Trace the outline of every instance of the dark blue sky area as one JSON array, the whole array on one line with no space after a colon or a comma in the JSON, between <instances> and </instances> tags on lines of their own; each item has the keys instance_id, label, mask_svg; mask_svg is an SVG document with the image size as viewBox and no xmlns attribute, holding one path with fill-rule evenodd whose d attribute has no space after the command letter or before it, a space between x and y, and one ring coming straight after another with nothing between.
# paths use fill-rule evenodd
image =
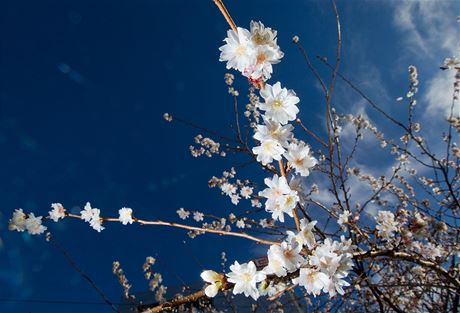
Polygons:
<instances>
[{"instance_id":1,"label":"dark blue sky area","mask_svg":"<svg viewBox=\"0 0 460 313\"><path fill-rule=\"evenodd\" d=\"M124 1L50 1L0 0L0 312L103 312L111 310L103 305L13 303L5 299L32 299L93 302L102 301L94 291L43 238L8 232L7 223L13 210L20 207L46 216L51 202L61 202L68 208L77 209L89 201L105 215L116 216L118 209L124 206L133 207L135 216L179 221L175 211L180 207L226 216L232 211L243 212L248 204L236 208L216 190L208 190L207 180L234 165L233 158L193 159L187 149L198 132L182 125L164 123L162 113L169 112L227 135L232 135L232 99L228 96L224 82L225 64L218 62L220 47L229 27L211 0L175 1L140 0ZM74 258L79 265L114 302L120 301L121 289L111 271L111 262L119 259L135 291L145 291L148 287L142 276L141 266L146 256L153 255L160 261L155 268L164 274L165 285L174 286L196 282L203 267L219 269L220 251L229 250L229 261L244 260L258 255L254 245L244 240L223 238L211 235L190 241L183 230L108 224L100 235L83 222L65 220L58 224L47 224L56 238ZM314 59L316 54L335 58L335 20L330 3L326 1L281 1L229 1L228 7L238 25L249 28L250 19L259 20L278 30L280 47L286 53L283 61L275 67L273 79L296 91L301 99L300 115L315 131L322 132L323 98L290 38L297 34ZM404 48L404 40L392 27L392 8L378 1L340 1L344 38L343 70L356 78L366 67L365 60L385 71L382 76L396 97L405 90L407 63L397 59L398 51ZM242 178L251 177L261 181L262 171L253 165L242 172ZM246 105L247 82L238 76L236 84L241 93L240 105ZM389 99L369 87L371 93L380 99ZM327 69L318 65L321 73L328 74Z\"/></svg>"}]
</instances>

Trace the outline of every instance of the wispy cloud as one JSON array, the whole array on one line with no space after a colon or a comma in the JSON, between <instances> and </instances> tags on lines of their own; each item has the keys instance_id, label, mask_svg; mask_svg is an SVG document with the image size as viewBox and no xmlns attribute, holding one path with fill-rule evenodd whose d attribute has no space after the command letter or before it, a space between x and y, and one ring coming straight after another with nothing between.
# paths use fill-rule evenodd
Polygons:
<instances>
[{"instance_id":1,"label":"wispy cloud","mask_svg":"<svg viewBox=\"0 0 460 313\"><path fill-rule=\"evenodd\" d=\"M418 64L427 69L425 72L429 72L430 69L437 69L441 65L444 58L458 54L458 48L460 31L456 16L458 12L458 3L455 1L398 1L394 8L394 14L393 19L396 26L402 33L405 37L408 43L409 52L418 59ZM427 108L422 116L433 126L433 122L444 122L445 117L449 115L452 101L453 87L453 77L447 73L437 72L427 83L422 91L422 98ZM460 109L457 104L456 113Z\"/></svg>"},{"instance_id":2,"label":"wispy cloud","mask_svg":"<svg viewBox=\"0 0 460 313\"><path fill-rule=\"evenodd\" d=\"M409 47L419 54L423 53L422 57L439 58L438 52L443 52L448 54L454 54L457 49L459 31L456 23L455 12L458 12L458 3L455 1L396 1L394 7L394 13L393 20L395 25L403 32L408 43L410 43Z\"/></svg>"}]
</instances>

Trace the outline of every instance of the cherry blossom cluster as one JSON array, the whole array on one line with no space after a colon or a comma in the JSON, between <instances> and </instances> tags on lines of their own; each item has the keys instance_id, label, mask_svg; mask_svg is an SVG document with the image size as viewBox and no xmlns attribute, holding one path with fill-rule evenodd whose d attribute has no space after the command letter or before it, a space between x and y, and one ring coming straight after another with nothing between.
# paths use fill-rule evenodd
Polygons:
<instances>
[{"instance_id":1,"label":"cherry blossom cluster","mask_svg":"<svg viewBox=\"0 0 460 313\"><path fill-rule=\"evenodd\" d=\"M270 78L273 71L272 65L279 63L284 54L277 44L277 32L265 26L260 22L256 22L252 21L250 25L250 31L246 29L238 27L237 31L229 30L225 40L226 44L219 49L221 52L220 61L227 61L227 69L235 69L241 72L244 76L249 78L252 82L263 82Z\"/></svg>"},{"instance_id":2,"label":"cherry blossom cluster","mask_svg":"<svg viewBox=\"0 0 460 313\"><path fill-rule=\"evenodd\" d=\"M268 259L268 265L259 272L253 261L241 264L236 261L230 267L230 273L223 275L210 270L204 271L201 276L203 280L209 284L205 290L207 297L214 297L220 289L228 282L233 284L233 294L243 294L256 300L261 296L267 295L272 296L290 284L299 285L305 288L307 293L316 296L323 292L328 293L331 297L338 293L344 294L343 287L350 284L344 280L352 266L352 253L354 249L350 240L346 241L342 236L340 243L327 238L321 243L317 243L312 230L317 221L309 222L302 220L302 227L299 233L288 231L288 238L279 245L271 245L267 253ZM309 250L310 254L305 255L305 251ZM277 277L278 281L274 283Z\"/></svg>"},{"instance_id":3,"label":"cherry blossom cluster","mask_svg":"<svg viewBox=\"0 0 460 313\"><path fill-rule=\"evenodd\" d=\"M38 235L43 233L47 230L46 226L42 225L43 216L35 216L34 213L25 214L22 209L16 209L13 213L12 217L9 221L9 230L21 232L27 231L30 235ZM90 203L88 201L81 212L80 210L80 215L72 215L73 217L77 217L84 221L89 223L92 228L98 232L100 232L106 228L102 226L103 220L100 216L100 210L96 208L92 208ZM50 214L44 218L46 219L50 219L56 222L65 217L70 215L61 203L52 203L51 206L52 210L48 212ZM132 216L132 209L124 207L117 211L119 214L118 221L124 225L131 224L135 221Z\"/></svg>"},{"instance_id":4,"label":"cherry blossom cluster","mask_svg":"<svg viewBox=\"0 0 460 313\"><path fill-rule=\"evenodd\" d=\"M238 205L241 199L250 199L252 207L260 207L261 205L258 198L252 197L254 188L250 184L249 180L244 180L244 181L235 178L236 174L236 170L232 167L229 171L223 171L222 177L218 177L214 176L208 181L208 186L211 188L217 187L221 190L222 194L228 196L234 205Z\"/></svg>"},{"instance_id":5,"label":"cherry blossom cluster","mask_svg":"<svg viewBox=\"0 0 460 313\"><path fill-rule=\"evenodd\" d=\"M345 280L351 267L352 247L350 241L335 242L328 238L321 243L317 243L313 230L317 222L301 219L299 233L288 231L286 240L279 244L270 246L267 253L268 265L259 271L253 261L241 264L236 261L230 268L230 273L224 275L208 270L202 273L203 280L209 284L205 291L208 297L214 297L226 282L233 284L233 293L249 296L256 300L260 295L272 295L290 284L304 286L308 294L316 296L323 292L333 296L337 293L344 294L343 286L350 285ZM309 176L311 169L319 163L312 155L309 146L302 141L297 140L293 134L294 125L288 123L296 120L299 110L297 106L300 100L292 90L282 87L281 82L271 85L267 83L260 84L260 97L252 96L255 111L261 112L263 124L255 124L253 138L260 144L252 149L258 162L265 166L269 165L274 161L286 162L288 171L293 173L292 183L288 183L287 175L278 176L277 173L270 178L265 178L264 182L267 187L259 193L259 197L265 198L265 210L270 213L273 220L285 223L285 215L294 217L294 213L303 193L298 177ZM258 79L267 80L272 72L272 65L278 62L282 54L278 54L276 59L269 57L277 54L267 54L267 47L276 47L275 51L280 51L276 44L276 32L260 23L251 22L251 31L240 28L235 31L229 30L225 45L221 47L220 61L227 61L227 68L237 69L253 83ZM237 186L230 184L226 178L222 180L214 179L212 185L218 185L224 194L235 197ZM283 278L274 283L269 277ZM247 116L252 115L248 107ZM264 67L267 71L259 72Z\"/></svg>"}]
</instances>

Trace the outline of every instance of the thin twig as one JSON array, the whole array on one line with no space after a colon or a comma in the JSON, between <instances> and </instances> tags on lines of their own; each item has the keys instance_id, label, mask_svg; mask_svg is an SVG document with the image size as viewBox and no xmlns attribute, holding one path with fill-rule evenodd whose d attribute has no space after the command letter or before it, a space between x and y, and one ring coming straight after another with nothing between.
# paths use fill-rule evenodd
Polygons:
<instances>
[{"instance_id":1,"label":"thin twig","mask_svg":"<svg viewBox=\"0 0 460 313\"><path fill-rule=\"evenodd\" d=\"M222 14L233 31L237 32L237 27L235 23L229 13L222 1L223 0L213 0L215 4L219 9Z\"/></svg>"}]
</instances>

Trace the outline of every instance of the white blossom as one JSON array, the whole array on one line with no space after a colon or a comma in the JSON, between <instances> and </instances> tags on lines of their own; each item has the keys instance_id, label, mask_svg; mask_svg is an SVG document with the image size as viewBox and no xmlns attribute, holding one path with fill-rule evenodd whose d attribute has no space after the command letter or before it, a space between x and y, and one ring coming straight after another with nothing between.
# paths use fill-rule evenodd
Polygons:
<instances>
[{"instance_id":1,"label":"white blossom","mask_svg":"<svg viewBox=\"0 0 460 313\"><path fill-rule=\"evenodd\" d=\"M60 219L65 217L65 210L61 203L52 203L51 206L52 210L50 211L49 212L49 216L52 220L56 222Z\"/></svg>"},{"instance_id":2,"label":"white blossom","mask_svg":"<svg viewBox=\"0 0 460 313\"><path fill-rule=\"evenodd\" d=\"M460 64L460 60L456 57L452 57L450 58L446 58L443 63L443 67L444 67L448 69L452 69L459 66Z\"/></svg>"},{"instance_id":3,"label":"white blossom","mask_svg":"<svg viewBox=\"0 0 460 313\"><path fill-rule=\"evenodd\" d=\"M253 188L251 187L246 186L241 188L240 193L241 197L246 198L244 199L249 199L250 197L253 193Z\"/></svg>"},{"instance_id":4,"label":"white blossom","mask_svg":"<svg viewBox=\"0 0 460 313\"><path fill-rule=\"evenodd\" d=\"M9 221L9 230L11 231L16 230L14 231L22 232L26 230L26 220L27 216L26 215L23 211L22 209L16 209L13 213L12 217Z\"/></svg>"},{"instance_id":5,"label":"white blossom","mask_svg":"<svg viewBox=\"0 0 460 313\"><path fill-rule=\"evenodd\" d=\"M320 294L322 290L326 289L329 284L330 278L324 273L314 269L310 268L301 268L299 273L299 277L292 280L294 284L297 284L301 286L305 287L308 294L313 294L315 297Z\"/></svg>"},{"instance_id":6,"label":"white blossom","mask_svg":"<svg viewBox=\"0 0 460 313\"><path fill-rule=\"evenodd\" d=\"M25 227L29 234L34 235L42 234L46 231L47 227L43 226L42 223L42 216L35 217L34 213L30 213L25 221Z\"/></svg>"},{"instance_id":7,"label":"white blossom","mask_svg":"<svg viewBox=\"0 0 460 313\"><path fill-rule=\"evenodd\" d=\"M90 226L95 230L99 232L100 232L105 229L102 225L102 221L100 217L100 210L95 208L93 210L93 216L91 220L90 221Z\"/></svg>"},{"instance_id":8,"label":"white blossom","mask_svg":"<svg viewBox=\"0 0 460 313\"><path fill-rule=\"evenodd\" d=\"M260 92L260 94L265 101L264 103L259 103L259 109L266 111L264 115L269 118L284 125L290 121L294 120L299 110L296 105L300 100L296 95L294 91L281 88L281 83L277 81L273 86L266 84L264 88Z\"/></svg>"},{"instance_id":9,"label":"white blossom","mask_svg":"<svg viewBox=\"0 0 460 313\"><path fill-rule=\"evenodd\" d=\"M218 273L211 270L205 270L200 275L203 280L209 284L205 289L205 295L211 298L216 296L223 283L223 279L222 275Z\"/></svg>"},{"instance_id":10,"label":"white blossom","mask_svg":"<svg viewBox=\"0 0 460 313\"><path fill-rule=\"evenodd\" d=\"M276 48L278 47L277 42L277 31L272 29L268 27L265 27L263 23L259 21L260 22L251 21L250 23L250 27L251 39L255 45L267 45L271 47Z\"/></svg>"},{"instance_id":11,"label":"white blossom","mask_svg":"<svg viewBox=\"0 0 460 313\"><path fill-rule=\"evenodd\" d=\"M392 237L394 232L398 231L398 224L393 213L389 211L379 211L377 216L376 219L377 224L376 228L378 231L378 235L384 239L388 239Z\"/></svg>"},{"instance_id":12,"label":"white blossom","mask_svg":"<svg viewBox=\"0 0 460 313\"><path fill-rule=\"evenodd\" d=\"M306 219L301 219L300 224L301 229L300 231L295 237L297 241L301 246L305 246L311 249L315 246L316 242L315 236L314 235L312 231L317 223L317 221L308 222Z\"/></svg>"},{"instance_id":13,"label":"white blossom","mask_svg":"<svg viewBox=\"0 0 460 313\"><path fill-rule=\"evenodd\" d=\"M239 294L243 293L246 297L251 296L254 300L258 300L259 294L258 290L255 285L266 278L265 272L257 271L255 264L251 261L248 263L240 264L236 261L230 267L231 273L226 274L229 282L234 284L233 290L233 294Z\"/></svg>"},{"instance_id":14,"label":"white blossom","mask_svg":"<svg viewBox=\"0 0 460 313\"><path fill-rule=\"evenodd\" d=\"M186 219L190 216L190 212L186 210L183 209L185 208L181 208L176 211L176 213L180 216L178 217L184 220Z\"/></svg>"},{"instance_id":15,"label":"white blossom","mask_svg":"<svg viewBox=\"0 0 460 313\"><path fill-rule=\"evenodd\" d=\"M118 211L119 215L119 220L123 225L132 224L134 221L132 217L132 210L133 209L124 207Z\"/></svg>"},{"instance_id":16,"label":"white blossom","mask_svg":"<svg viewBox=\"0 0 460 313\"><path fill-rule=\"evenodd\" d=\"M268 178L265 178L264 183L269 187L260 192L259 195L266 198L265 208L267 212L272 213L272 218L279 221L284 222L284 214L287 214L292 217L293 216L292 209L296 206L299 199L296 191L291 190L287 182L285 177L279 177L275 174L272 179Z\"/></svg>"},{"instance_id":17,"label":"white blossom","mask_svg":"<svg viewBox=\"0 0 460 313\"><path fill-rule=\"evenodd\" d=\"M271 139L276 141L283 147L288 147L290 141L293 137L292 130L295 128L290 124L282 125L278 122L269 119L263 116L265 125L261 124L256 126L256 131L253 137L257 140L261 142Z\"/></svg>"},{"instance_id":18,"label":"white blossom","mask_svg":"<svg viewBox=\"0 0 460 313\"><path fill-rule=\"evenodd\" d=\"M273 257L279 260L284 268L289 272L292 272L298 269L304 262L304 258L300 254L302 247L298 242L294 239L289 238L288 241L284 241L279 245L274 245L270 247L270 251L272 249Z\"/></svg>"},{"instance_id":19,"label":"white blossom","mask_svg":"<svg viewBox=\"0 0 460 313\"><path fill-rule=\"evenodd\" d=\"M275 245L271 245L267 253L268 260L268 264L263 270L266 274L270 275L273 274L279 277L284 277L287 273L286 269L283 265L282 257L282 253L280 253L280 251L281 250L274 248L278 246Z\"/></svg>"},{"instance_id":20,"label":"white blossom","mask_svg":"<svg viewBox=\"0 0 460 313\"><path fill-rule=\"evenodd\" d=\"M340 214L338 219L337 222L338 224L342 226L348 223L349 223L349 217L352 215L350 211L348 210L344 210L342 214Z\"/></svg>"},{"instance_id":21,"label":"white blossom","mask_svg":"<svg viewBox=\"0 0 460 313\"><path fill-rule=\"evenodd\" d=\"M200 212L197 211L193 213L193 219L198 222L203 221L204 219L204 214Z\"/></svg>"},{"instance_id":22,"label":"white blossom","mask_svg":"<svg viewBox=\"0 0 460 313\"><path fill-rule=\"evenodd\" d=\"M308 176L310 173L310 169L315 166L319 162L312 155L311 157L310 148L303 142L298 143L300 144L292 143L289 145L288 150L284 155L284 156L289 162L291 166L293 166L297 173L303 176Z\"/></svg>"},{"instance_id":23,"label":"white blossom","mask_svg":"<svg viewBox=\"0 0 460 313\"><path fill-rule=\"evenodd\" d=\"M328 238L326 238L323 243L316 247L313 254L309 260L310 265L317 267L323 271L333 275L337 269L339 265L340 260L340 256L335 252L336 248L336 242L335 242Z\"/></svg>"},{"instance_id":24,"label":"white blossom","mask_svg":"<svg viewBox=\"0 0 460 313\"><path fill-rule=\"evenodd\" d=\"M221 52L219 61L227 61L226 68L229 69L236 69L243 73L250 65L254 65L256 62L256 53L254 45L251 39L251 33L246 29L238 27L236 32L233 30L228 30L227 34L227 38L224 39L225 45L221 46L219 49Z\"/></svg>"},{"instance_id":25,"label":"white blossom","mask_svg":"<svg viewBox=\"0 0 460 313\"><path fill-rule=\"evenodd\" d=\"M261 142L261 145L253 148L252 150L255 155L257 155L257 161L260 162L264 165L270 164L273 160L281 160L283 154L285 150L279 142L275 140L271 139L266 140Z\"/></svg>"},{"instance_id":26,"label":"white blossom","mask_svg":"<svg viewBox=\"0 0 460 313\"><path fill-rule=\"evenodd\" d=\"M91 227L97 231L100 232L105 229L102 225L102 221L100 217L100 210L96 208L92 208L90 203L88 202L87 202L84 208L80 213L81 217L85 222L89 222Z\"/></svg>"},{"instance_id":27,"label":"white blossom","mask_svg":"<svg viewBox=\"0 0 460 313\"><path fill-rule=\"evenodd\" d=\"M237 205L238 205L240 199L241 199L239 195L237 194L234 194L230 195L230 196L232 204Z\"/></svg>"},{"instance_id":28,"label":"white blossom","mask_svg":"<svg viewBox=\"0 0 460 313\"><path fill-rule=\"evenodd\" d=\"M223 193L229 196L236 193L237 187L230 183L226 182L220 185L220 189L221 189Z\"/></svg>"}]
</instances>

